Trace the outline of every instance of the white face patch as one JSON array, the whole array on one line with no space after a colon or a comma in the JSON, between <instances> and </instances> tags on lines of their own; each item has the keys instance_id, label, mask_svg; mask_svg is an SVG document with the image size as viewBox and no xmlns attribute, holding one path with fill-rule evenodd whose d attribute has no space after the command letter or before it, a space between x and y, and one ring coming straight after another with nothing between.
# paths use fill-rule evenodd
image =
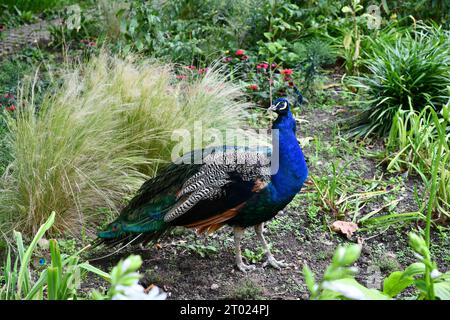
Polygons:
<instances>
[{"instance_id":1,"label":"white face patch","mask_svg":"<svg viewBox=\"0 0 450 320\"><path fill-rule=\"evenodd\" d=\"M282 101L278 103L277 106L277 110L278 110L282 111L286 109L288 104L287 103L286 101ZM281 103L281 107L280 105Z\"/></svg>"}]
</instances>

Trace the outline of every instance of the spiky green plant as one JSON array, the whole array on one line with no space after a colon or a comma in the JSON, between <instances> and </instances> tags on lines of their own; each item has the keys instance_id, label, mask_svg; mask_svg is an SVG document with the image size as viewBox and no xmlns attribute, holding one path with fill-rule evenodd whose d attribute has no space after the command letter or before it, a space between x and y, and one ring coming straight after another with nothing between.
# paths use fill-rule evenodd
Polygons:
<instances>
[{"instance_id":1,"label":"spiky green plant","mask_svg":"<svg viewBox=\"0 0 450 320\"><path fill-rule=\"evenodd\" d=\"M399 111L394 118L393 125L390 131L387 141L386 158L388 161L388 170L397 171L407 170L419 175L428 189L431 185L433 172L437 169L436 197L429 205L436 214L436 217L445 220L450 218L450 153L449 149L450 137L450 132L448 128L448 115L450 108L450 100L443 108L442 119L438 118L432 107L428 106L420 112L412 110L406 111ZM423 206L427 205L424 201Z\"/></svg>"},{"instance_id":2,"label":"spiky green plant","mask_svg":"<svg viewBox=\"0 0 450 320\"><path fill-rule=\"evenodd\" d=\"M365 97L363 101L357 101L364 107L364 111L356 118L351 132L360 136L367 136L371 134L384 135L388 134L395 116L399 110L407 110L411 108L419 111L429 104L433 105L438 112L447 101L447 88L450 84L450 32L435 26L420 26L414 33L407 33L393 42L387 41L383 37L373 41L373 48L364 62L364 67L370 72L366 75L351 78L348 84L359 89L358 95Z\"/></svg>"},{"instance_id":3,"label":"spiky green plant","mask_svg":"<svg viewBox=\"0 0 450 320\"><path fill-rule=\"evenodd\" d=\"M20 95L16 119L9 118L9 131L6 138L13 159L0 181L0 217L3 229L16 229L30 234L48 218L48 212L55 210L58 214L51 231L77 232L90 225L85 222L93 220L95 209L99 207L108 207L116 211L116 205L129 193L135 191L148 176L154 174L161 162L170 160L172 148L177 142L171 139L172 132L177 129L192 130L195 122L200 122L204 129L212 128L222 131L240 126L245 118L247 105L238 87L226 81L219 71L210 70L203 76L188 81L176 81L172 66L163 66L147 61L137 63L132 58L122 60L103 53L88 64L66 72L62 86L58 89L53 88L38 107L34 105L33 95Z\"/></svg>"}]
</instances>

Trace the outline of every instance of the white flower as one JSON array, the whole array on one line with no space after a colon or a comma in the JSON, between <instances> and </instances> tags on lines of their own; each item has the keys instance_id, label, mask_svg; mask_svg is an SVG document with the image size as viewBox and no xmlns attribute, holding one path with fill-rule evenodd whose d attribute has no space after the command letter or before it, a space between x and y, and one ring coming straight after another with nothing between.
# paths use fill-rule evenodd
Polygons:
<instances>
[{"instance_id":1,"label":"white flower","mask_svg":"<svg viewBox=\"0 0 450 320\"><path fill-rule=\"evenodd\" d=\"M121 292L113 296L112 300L166 300L167 294L156 286L153 286L149 293L145 293L145 289L139 284L134 284L130 286L116 285L116 291Z\"/></svg>"},{"instance_id":2,"label":"white flower","mask_svg":"<svg viewBox=\"0 0 450 320\"><path fill-rule=\"evenodd\" d=\"M432 270L432 271L430 275L432 279L436 279L437 277L441 276L441 272L440 272L436 269Z\"/></svg>"}]
</instances>

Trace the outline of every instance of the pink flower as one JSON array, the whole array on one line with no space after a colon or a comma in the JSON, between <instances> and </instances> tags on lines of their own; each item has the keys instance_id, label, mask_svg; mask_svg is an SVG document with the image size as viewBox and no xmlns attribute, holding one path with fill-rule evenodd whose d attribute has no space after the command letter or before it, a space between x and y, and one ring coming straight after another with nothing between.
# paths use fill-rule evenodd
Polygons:
<instances>
[{"instance_id":1,"label":"pink flower","mask_svg":"<svg viewBox=\"0 0 450 320\"><path fill-rule=\"evenodd\" d=\"M198 74L202 74L207 72L208 68L202 68L198 70Z\"/></svg>"},{"instance_id":2,"label":"pink flower","mask_svg":"<svg viewBox=\"0 0 450 320\"><path fill-rule=\"evenodd\" d=\"M239 49L234 53L239 56L240 55L244 55L245 51L241 49Z\"/></svg>"},{"instance_id":3,"label":"pink flower","mask_svg":"<svg viewBox=\"0 0 450 320\"><path fill-rule=\"evenodd\" d=\"M248 90L249 89L253 91L259 90L258 89L258 85L256 84L252 84L248 86Z\"/></svg>"},{"instance_id":4,"label":"pink flower","mask_svg":"<svg viewBox=\"0 0 450 320\"><path fill-rule=\"evenodd\" d=\"M293 74L293 70L291 69L282 69L281 71L280 69L280 74L288 75L292 75Z\"/></svg>"},{"instance_id":5,"label":"pink flower","mask_svg":"<svg viewBox=\"0 0 450 320\"><path fill-rule=\"evenodd\" d=\"M186 68L191 70L195 70L197 68L193 65L189 65L191 66L186 66Z\"/></svg>"},{"instance_id":6,"label":"pink flower","mask_svg":"<svg viewBox=\"0 0 450 320\"><path fill-rule=\"evenodd\" d=\"M92 42L94 41L90 42L89 41L88 46L92 47L96 46L96 42Z\"/></svg>"},{"instance_id":7,"label":"pink flower","mask_svg":"<svg viewBox=\"0 0 450 320\"><path fill-rule=\"evenodd\" d=\"M177 75L176 78L182 80L183 80L187 79L187 76L185 75Z\"/></svg>"},{"instance_id":8,"label":"pink flower","mask_svg":"<svg viewBox=\"0 0 450 320\"><path fill-rule=\"evenodd\" d=\"M232 60L232 58L230 57L224 57L223 60L225 62L231 62Z\"/></svg>"},{"instance_id":9,"label":"pink flower","mask_svg":"<svg viewBox=\"0 0 450 320\"><path fill-rule=\"evenodd\" d=\"M275 63L272 63L271 67L273 68L277 68L279 66Z\"/></svg>"},{"instance_id":10,"label":"pink flower","mask_svg":"<svg viewBox=\"0 0 450 320\"><path fill-rule=\"evenodd\" d=\"M249 57L246 55L244 55L240 58L243 60L248 60Z\"/></svg>"},{"instance_id":11,"label":"pink flower","mask_svg":"<svg viewBox=\"0 0 450 320\"><path fill-rule=\"evenodd\" d=\"M16 108L16 106L14 105L12 105L8 107L5 109L9 111L14 111Z\"/></svg>"}]
</instances>

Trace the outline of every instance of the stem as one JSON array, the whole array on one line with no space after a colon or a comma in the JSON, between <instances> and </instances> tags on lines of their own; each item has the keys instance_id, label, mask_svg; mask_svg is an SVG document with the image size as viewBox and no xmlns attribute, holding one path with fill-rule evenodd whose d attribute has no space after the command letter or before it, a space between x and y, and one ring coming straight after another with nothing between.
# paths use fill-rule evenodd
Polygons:
<instances>
[{"instance_id":1,"label":"stem","mask_svg":"<svg viewBox=\"0 0 450 320\"><path fill-rule=\"evenodd\" d=\"M442 149L445 142L444 140L445 134L446 121L444 121L442 127L437 116L434 110L430 109L436 128L438 135L438 144L436 153L432 162L433 163L432 172L431 183L431 187L427 211L426 219L425 240L429 253L430 251L431 239L431 223L433 204L435 200L436 196L437 188L437 178L438 170L440 166L441 156ZM425 281L427 285L427 298L434 300L435 297L434 292L434 288L433 281L431 278L432 267L431 262L431 252L427 258L430 262L426 264L425 277Z\"/></svg>"}]
</instances>

